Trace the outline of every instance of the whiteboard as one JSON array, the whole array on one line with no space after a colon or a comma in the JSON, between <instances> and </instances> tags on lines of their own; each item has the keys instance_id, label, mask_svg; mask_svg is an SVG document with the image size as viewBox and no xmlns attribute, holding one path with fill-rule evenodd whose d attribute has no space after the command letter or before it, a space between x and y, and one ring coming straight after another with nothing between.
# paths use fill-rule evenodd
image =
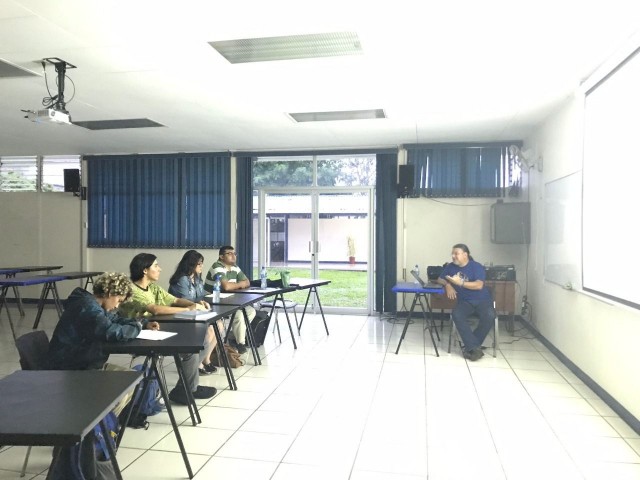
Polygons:
<instances>
[{"instance_id":1,"label":"whiteboard","mask_svg":"<svg viewBox=\"0 0 640 480\"><path fill-rule=\"evenodd\" d=\"M545 227L544 272L545 279L568 289L581 289L581 246L582 200L581 196L582 186L582 178L581 171L569 175L545 184L545 202L544 223Z\"/></svg>"}]
</instances>

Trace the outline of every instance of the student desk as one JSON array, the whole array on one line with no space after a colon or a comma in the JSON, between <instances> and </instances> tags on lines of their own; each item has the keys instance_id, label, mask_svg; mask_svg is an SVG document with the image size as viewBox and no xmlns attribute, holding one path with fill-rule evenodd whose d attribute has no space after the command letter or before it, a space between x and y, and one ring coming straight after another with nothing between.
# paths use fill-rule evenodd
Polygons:
<instances>
[{"instance_id":1,"label":"student desk","mask_svg":"<svg viewBox=\"0 0 640 480\"><path fill-rule=\"evenodd\" d=\"M329 280L298 278L292 278L290 281L290 285L300 290L308 289L308 293L304 308L297 326L298 332L299 335L302 324L311 295L314 294L318 304L327 336L329 332L318 292L317 287L327 285L331 282Z\"/></svg>"},{"instance_id":2,"label":"student desk","mask_svg":"<svg viewBox=\"0 0 640 480\"><path fill-rule=\"evenodd\" d=\"M123 372L94 370L76 371L27 371L19 370L0 380L0 444L5 445L70 447L79 442L99 423L104 437L108 436L106 429L101 421L124 395L140 382L142 375L138 372ZM122 480L115 453L112 448L110 442L107 442L111 460L118 479Z\"/></svg>"},{"instance_id":3,"label":"student desk","mask_svg":"<svg viewBox=\"0 0 640 480\"><path fill-rule=\"evenodd\" d=\"M62 268L62 266L55 265L53 266L32 266L10 267L0 267L0 275L5 275L6 278L13 277L18 273L23 273L43 271L48 272L46 273L51 274L53 270L58 270ZM21 316L24 316L24 312L20 295L16 285L13 288L15 298L18 304L18 308Z\"/></svg>"},{"instance_id":4,"label":"student desk","mask_svg":"<svg viewBox=\"0 0 640 480\"><path fill-rule=\"evenodd\" d=\"M156 315L146 318L150 321L155 321L162 324L180 322L186 322L207 324L212 326L218 345L224 345L221 333L218 328L218 320L237 311L239 307L235 306L227 306L219 305L214 309L216 314L214 317L205 320L191 319L175 319L173 314L165 315ZM237 390L236 381L229 363L228 357L224 348L220 348L219 351L225 373L231 390ZM203 311L202 313L207 313Z\"/></svg>"},{"instance_id":5,"label":"student desk","mask_svg":"<svg viewBox=\"0 0 640 480\"><path fill-rule=\"evenodd\" d=\"M419 303L425 319L425 326L428 330L437 356L439 356L438 349L432 331L435 327L429 300L430 294L440 294L444 292L444 287L437 284L429 284L424 287L416 283L401 282L395 285L391 290L395 293L414 293L414 298L410 310L408 313L402 333L395 353L398 354L402 342L406 334L407 329L410 322L411 316L415 309L417 303ZM427 310L423 303L423 298L426 303ZM429 316L426 315L428 310ZM436 328L436 336L438 334Z\"/></svg>"},{"instance_id":6,"label":"student desk","mask_svg":"<svg viewBox=\"0 0 640 480\"><path fill-rule=\"evenodd\" d=\"M160 356L173 356L179 377L185 389L186 394L189 401L187 406L194 426L201 421L192 393L184 380L182 364L180 354L197 354L204 348L203 343L206 332L207 325L203 323L183 322L163 323L163 330L170 332L176 332L178 334L160 341L136 339L126 342L103 342L102 347L104 353L130 354L146 356L144 372L150 361L150 371L159 381L159 386L172 426L178 444L190 479L194 476L179 431L171 406L166 389L158 368L158 360Z\"/></svg>"},{"instance_id":7,"label":"student desk","mask_svg":"<svg viewBox=\"0 0 640 480\"><path fill-rule=\"evenodd\" d=\"M233 307L237 310L242 310L246 328L246 338L252 353L255 365L261 365L261 359L253 337L253 332L245 308L259 301L265 297L265 293L252 293L249 288L241 290L235 290L231 292L222 292L221 295L225 295L225 298L220 298L219 302L213 302L211 293L205 296L206 300L212 307L215 310L217 306Z\"/></svg>"},{"instance_id":8,"label":"student desk","mask_svg":"<svg viewBox=\"0 0 640 480\"><path fill-rule=\"evenodd\" d=\"M258 287L251 287L246 289L236 290L233 293L249 296L253 295L253 292L260 293L263 298L274 297L269 315L272 318L277 301L281 301L283 306L285 304L284 293L292 292L298 290L297 286L290 285L289 287L268 287L265 289ZM290 332L291 337L295 350L297 346L287 309L283 308Z\"/></svg>"},{"instance_id":9,"label":"student desk","mask_svg":"<svg viewBox=\"0 0 640 480\"><path fill-rule=\"evenodd\" d=\"M0 313L4 305L6 308L7 314L14 339L16 338L9 307L6 303L6 295L9 287L13 287L33 285L44 284L38 304L38 309L34 326L36 328L40 320L46 298L49 292L53 292L53 297L60 315L61 308L55 287L55 282L66 279L64 276L50 275L41 275L30 277L16 277L0 279Z\"/></svg>"}]
</instances>

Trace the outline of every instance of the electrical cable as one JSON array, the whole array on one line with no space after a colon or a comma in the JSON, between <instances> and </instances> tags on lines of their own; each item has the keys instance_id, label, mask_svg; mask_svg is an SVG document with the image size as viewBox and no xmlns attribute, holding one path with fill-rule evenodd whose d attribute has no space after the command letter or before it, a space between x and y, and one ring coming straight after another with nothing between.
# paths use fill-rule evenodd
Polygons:
<instances>
[{"instance_id":1,"label":"electrical cable","mask_svg":"<svg viewBox=\"0 0 640 480\"><path fill-rule=\"evenodd\" d=\"M70 81L73 86L73 92L70 99L66 101L66 105L67 104L71 103L74 98L76 93L76 89L75 84L71 78L69 76L65 74L65 77Z\"/></svg>"}]
</instances>

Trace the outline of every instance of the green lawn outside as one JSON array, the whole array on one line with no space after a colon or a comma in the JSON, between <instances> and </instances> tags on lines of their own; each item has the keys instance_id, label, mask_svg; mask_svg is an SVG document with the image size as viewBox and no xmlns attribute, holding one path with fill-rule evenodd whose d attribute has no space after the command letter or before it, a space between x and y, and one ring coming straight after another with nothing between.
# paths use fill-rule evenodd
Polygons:
<instances>
[{"instance_id":1,"label":"green lawn outside","mask_svg":"<svg viewBox=\"0 0 640 480\"><path fill-rule=\"evenodd\" d=\"M319 288L320 297L323 307L334 307L367 308L367 271L335 270L324 269L320 271L320 279L325 280L331 280L330 284ZM295 301L304 305L309 290L302 290L286 294L285 298ZM289 269L292 278L309 278L309 269L294 269ZM268 279L279 279L279 274L275 271L268 270ZM260 278L256 268L254 272L254 278Z\"/></svg>"}]
</instances>

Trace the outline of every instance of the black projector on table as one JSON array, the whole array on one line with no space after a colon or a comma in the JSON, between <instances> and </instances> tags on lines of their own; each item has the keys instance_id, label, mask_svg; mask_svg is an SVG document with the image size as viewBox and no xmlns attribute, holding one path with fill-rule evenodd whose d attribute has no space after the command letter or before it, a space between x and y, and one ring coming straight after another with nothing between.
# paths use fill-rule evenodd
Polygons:
<instances>
[{"instance_id":1,"label":"black projector on table","mask_svg":"<svg viewBox=\"0 0 640 480\"><path fill-rule=\"evenodd\" d=\"M485 267L486 280L501 281L516 281L516 273L514 265L502 265L500 266L491 266Z\"/></svg>"}]
</instances>

